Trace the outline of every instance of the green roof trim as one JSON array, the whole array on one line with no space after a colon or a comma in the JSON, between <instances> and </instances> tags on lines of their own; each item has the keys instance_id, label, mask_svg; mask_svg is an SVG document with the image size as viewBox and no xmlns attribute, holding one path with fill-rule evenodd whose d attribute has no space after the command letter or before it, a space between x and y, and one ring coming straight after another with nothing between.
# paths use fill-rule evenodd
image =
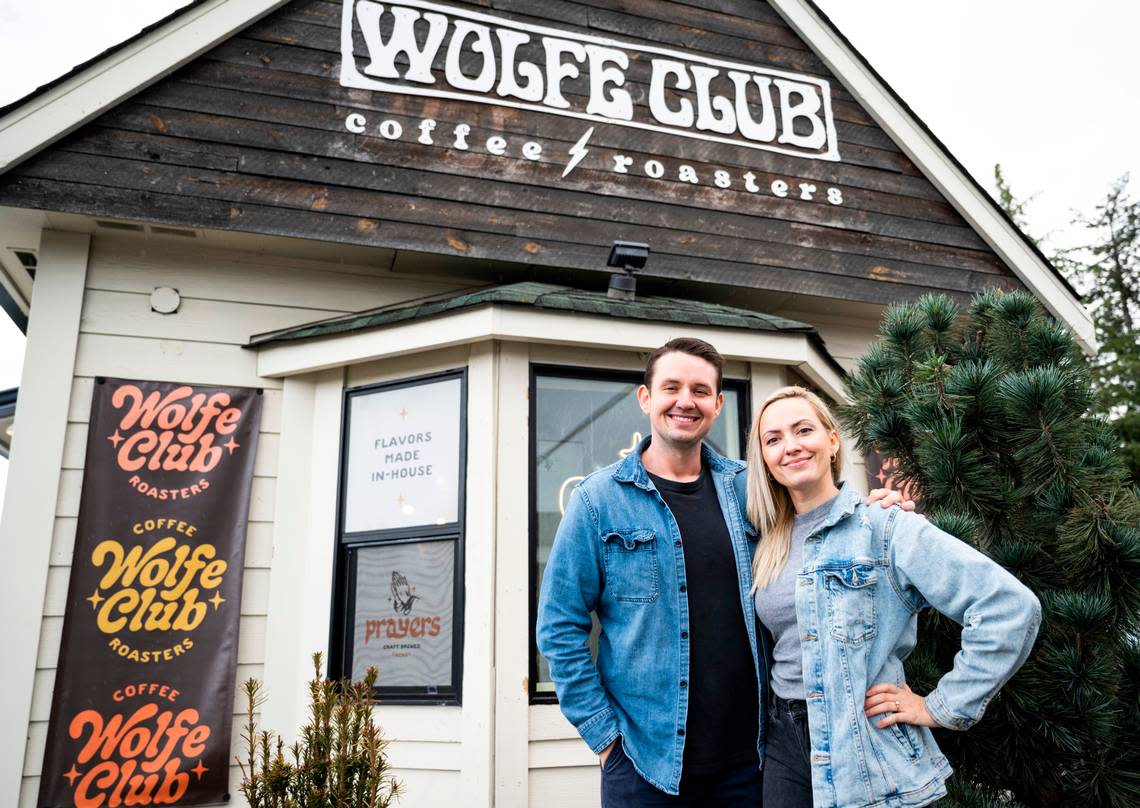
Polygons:
<instances>
[{"instance_id":1,"label":"green roof trim","mask_svg":"<svg viewBox=\"0 0 1140 808\"><path fill-rule=\"evenodd\" d=\"M604 293L538 282L521 282L512 284L477 288L411 302L406 302L296 327L252 336L247 346L252 348L269 344L335 335L425 318L489 304L522 306L557 311L698 326L747 329L759 331L805 334L822 348L822 341L812 325L750 310L690 300L643 296L631 301L612 299Z\"/></svg>"}]
</instances>

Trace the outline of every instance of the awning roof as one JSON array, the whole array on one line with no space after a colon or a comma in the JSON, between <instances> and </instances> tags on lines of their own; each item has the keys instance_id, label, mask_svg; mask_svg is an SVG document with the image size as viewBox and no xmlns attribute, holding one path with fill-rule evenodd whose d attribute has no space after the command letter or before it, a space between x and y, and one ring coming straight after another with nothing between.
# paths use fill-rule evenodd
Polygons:
<instances>
[{"instance_id":1,"label":"awning roof","mask_svg":"<svg viewBox=\"0 0 1140 808\"><path fill-rule=\"evenodd\" d=\"M814 326L746 309L686 299L640 296L632 301L611 299L604 293L535 281L463 290L253 336L245 347L257 350L258 374L270 378L288 377L459 346L470 346L489 340L566 346L584 350L615 350L648 353L676 337L687 334L702 337L712 342L726 359L791 367L830 397L843 400L845 371L828 352Z\"/></svg>"},{"instance_id":2,"label":"awning roof","mask_svg":"<svg viewBox=\"0 0 1140 808\"><path fill-rule=\"evenodd\" d=\"M662 297L640 296L631 301L612 299L603 292L589 291L540 282L521 282L511 284L463 290L445 295L392 305L253 336L246 347L258 347L269 344L339 334L433 316L487 304L515 305L556 311L673 323L695 326L737 328L765 331L805 334L824 346L813 325L750 310L697 301Z\"/></svg>"}]
</instances>

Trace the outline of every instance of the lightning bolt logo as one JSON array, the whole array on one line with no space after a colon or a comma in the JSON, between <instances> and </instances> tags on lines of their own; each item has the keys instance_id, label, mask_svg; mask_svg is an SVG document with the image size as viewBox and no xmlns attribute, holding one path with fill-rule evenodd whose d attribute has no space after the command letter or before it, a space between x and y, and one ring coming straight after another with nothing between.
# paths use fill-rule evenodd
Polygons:
<instances>
[{"instance_id":1,"label":"lightning bolt logo","mask_svg":"<svg viewBox=\"0 0 1140 808\"><path fill-rule=\"evenodd\" d=\"M590 127L568 151L571 159L562 173L561 177L565 178L585 157L590 151L584 147L594 131L594 127Z\"/></svg>"}]
</instances>

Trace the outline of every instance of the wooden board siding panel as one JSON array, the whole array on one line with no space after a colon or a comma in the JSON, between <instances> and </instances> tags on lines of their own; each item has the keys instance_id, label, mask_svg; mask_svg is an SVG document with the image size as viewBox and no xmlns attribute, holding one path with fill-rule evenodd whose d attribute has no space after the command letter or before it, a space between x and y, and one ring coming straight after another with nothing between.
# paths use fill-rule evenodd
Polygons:
<instances>
[{"instance_id":1,"label":"wooden board siding panel","mask_svg":"<svg viewBox=\"0 0 1140 808\"><path fill-rule=\"evenodd\" d=\"M83 168L100 172L103 180L137 190L177 187L187 196L241 205L248 203L366 219L380 201L388 216L384 224L402 222L440 227L459 226L491 233L515 235L530 222L541 221L550 233L573 233L590 243L607 245L622 232L648 240L670 254L669 246L701 256L714 255L746 263L763 254L766 263L824 272L830 260L840 272L858 259L838 250L790 246L780 241L792 225L774 220L770 227L749 227L754 221L746 216L705 211L687 217L690 225L699 235L678 230L686 215L683 209L661 206L656 211L661 227L641 226L643 233L601 218L608 208L593 195L569 195L538 188L527 197L538 206L572 205L575 216L509 210L516 189L505 183L457 178L437 184L438 201L429 207L420 204L414 190L434 187L425 173L391 168L364 169L351 162L257 152L242 159L264 176L256 186L249 187L225 173L177 166L150 166L131 160L92 156L62 155L43 171L47 180L63 182L68 175ZM899 219L897 241L916 234L953 241L974 233L933 223ZM929 265L899 261L899 274L919 280ZM937 269L927 285L935 286L945 281ZM713 235L731 228L740 233L730 238ZM980 271L996 274L992 267L977 264ZM891 245L897 257L903 245ZM312 178L306 183L285 177ZM351 180L364 188L346 187ZM407 190L403 195L390 190Z\"/></svg>"},{"instance_id":2,"label":"wooden board siding panel","mask_svg":"<svg viewBox=\"0 0 1140 808\"><path fill-rule=\"evenodd\" d=\"M962 300L982 288L1020 286L1010 271L849 94L807 45L764 3L735 0L586 0L540 4L515 0L446 4L515 21L610 38L632 46L653 46L826 78L830 85L841 160L832 162L602 123L594 124L585 159L563 178L569 151L592 123L530 110L343 87L339 84L342 5L337 2L301 0L252 26L0 179L0 203L194 227L237 230L600 272L613 239L647 240L655 253L643 273L654 277L882 303L942 290ZM638 101L648 94L650 59L634 51L623 87ZM565 96L578 104L589 86L585 65L580 77L564 85ZM432 145L417 143L418 123L428 116L437 122ZM468 150L452 148L453 129L461 123L471 127ZM404 137L388 141L376 129L383 119L399 123ZM368 118L365 133L348 132L344 119L355 112ZM507 141L507 156L488 154L486 139L499 135ZM540 142L543 152L534 161L520 156L525 141ZM660 160L666 174L653 180L642 169L648 160ZM778 198L768 188L774 179L791 185L790 198ZM691 165L700 177L697 185L679 179L681 164ZM800 182L817 186L812 200L795 199ZM613 172L616 154L634 161L626 175ZM471 75L479 58L466 51L460 61ZM713 184L716 170L729 172L730 188ZM842 189L843 204L828 203L829 187ZM744 173L754 174L759 193L745 190ZM443 71L443 48L434 67Z\"/></svg>"},{"instance_id":3,"label":"wooden board siding panel","mask_svg":"<svg viewBox=\"0 0 1140 808\"><path fill-rule=\"evenodd\" d=\"M609 221L619 206L632 217L651 223L677 227L687 221L694 231L723 232L726 224L735 225L743 239L775 234L785 240L790 238L788 228L803 223L805 236L814 233L817 240L828 239L828 247L840 252L877 250L893 257L925 258L934 265L964 266L1003 275L1003 270L972 231L961 228L955 214L944 203L915 199L900 194L878 193L853 203L841 223L869 231L871 216L861 211L895 213L894 236L877 239L870 247L859 234L835 229L841 214L825 208L828 219L801 216L799 222L763 217L777 209L776 201L762 197L744 197L739 213L716 210L716 194L705 188L687 192L710 207L695 214L675 188L665 186L658 198L674 204L609 198L583 183L581 192L535 187L521 200L508 172L491 181L468 176L473 169L489 169L492 161L483 155L466 155L462 161L437 166L430 172L372 162L379 151L405 165L422 156L426 147L365 141L354 160L335 146L323 150L324 162L310 153L281 153L247 121L233 120L247 146L237 160L237 168L252 174L312 180L335 187L353 182L375 192L403 192L410 199L397 198L383 208L392 217L399 203L422 205L421 197L430 195L441 200L488 203L535 225L549 224L540 218L545 211L572 213L585 228L595 221ZM103 156L116 151L114 157L128 162L90 164L92 169L104 168L105 180L116 167L135 165L142 176L133 180L138 187L160 189L171 182L170 167L195 168L202 171L181 175L189 185L202 184L196 195L209 197L213 185L225 184L251 201L264 191L217 178L233 176L222 172L210 173L210 167L180 155L154 166L132 159L132 153L144 148L150 155L164 154L169 137L131 133L129 137L104 146L107 130L97 130L93 138L76 141L52 163L28 172L49 179L60 178L87 160L77 155ZM147 115L164 114L164 126L195 126L197 114L154 108ZM632 177L628 182L650 193L659 181ZM940 230L903 215L922 209ZM328 211L327 204L318 196L308 200L308 207ZM597 173L584 168L581 175L604 189ZM940 238L948 244L939 246L914 240L905 237ZM289 138L289 150L298 149L298 139ZM369 195L366 199L382 203L386 199ZM274 126L273 137L280 139L283 134ZM521 203L529 207L514 212ZM266 132L272 124L261 124Z\"/></svg>"}]
</instances>

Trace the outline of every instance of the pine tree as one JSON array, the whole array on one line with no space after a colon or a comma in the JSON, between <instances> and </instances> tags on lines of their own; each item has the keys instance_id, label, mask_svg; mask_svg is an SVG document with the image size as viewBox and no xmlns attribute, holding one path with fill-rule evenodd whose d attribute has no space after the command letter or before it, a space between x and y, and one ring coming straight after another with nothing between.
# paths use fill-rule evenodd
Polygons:
<instances>
[{"instance_id":1,"label":"pine tree","mask_svg":"<svg viewBox=\"0 0 1140 808\"><path fill-rule=\"evenodd\" d=\"M1036 195L1023 199L1015 196L1005 176L1000 163L994 163L994 185L997 192L996 201L1010 219L1025 236L1037 244L1038 240L1029 235L1029 230L1026 219L1028 207Z\"/></svg>"},{"instance_id":2,"label":"pine tree","mask_svg":"<svg viewBox=\"0 0 1140 808\"><path fill-rule=\"evenodd\" d=\"M1105 199L1091 217L1077 216L1072 225L1084 228L1093 237L1090 243L1055 251L1050 258L1051 263L1081 291L1093 317L1100 350L1093 362L1093 384L1096 395L1094 411L1107 417L1111 422L1121 446L1121 457L1134 485L1140 486L1140 201L1130 198L1127 174L1114 183ZM1028 209L1035 196L1023 199L1014 193L999 163L994 166L995 200L1025 236L1039 246L1043 243L1031 234L1027 223Z\"/></svg>"},{"instance_id":3,"label":"pine tree","mask_svg":"<svg viewBox=\"0 0 1140 808\"><path fill-rule=\"evenodd\" d=\"M1128 175L1116 181L1092 217L1078 220L1093 234L1095 240L1083 250L1092 256L1079 272L1080 281L1086 290L1087 302L1093 314L1101 349L1094 365L1094 386L1097 392L1097 410L1110 416L1119 438L1123 442L1124 460L1129 468L1133 484L1140 485L1140 200L1129 198Z\"/></svg>"},{"instance_id":4,"label":"pine tree","mask_svg":"<svg viewBox=\"0 0 1140 808\"><path fill-rule=\"evenodd\" d=\"M967 542L1014 573L1042 599L1044 621L1031 657L988 706L984 719L968 732L937 731L939 743L957 770L947 805L969 808L1000 806L1135 806L1140 804L1140 748L1134 737L1140 722L1140 498L1126 483L1113 432L1104 419L1087 416L1094 399L1088 365L1068 331L1045 316L1032 295L992 291L978 296L965 317L951 300L937 295L889 309L877 340L849 380L853 403L842 410L842 419L862 450L876 449L897 459L901 476L919 490L923 510L934 524ZM919 645L907 662L908 683L919 693L930 692L959 649L961 627L929 609L920 616Z\"/></svg>"}]
</instances>

